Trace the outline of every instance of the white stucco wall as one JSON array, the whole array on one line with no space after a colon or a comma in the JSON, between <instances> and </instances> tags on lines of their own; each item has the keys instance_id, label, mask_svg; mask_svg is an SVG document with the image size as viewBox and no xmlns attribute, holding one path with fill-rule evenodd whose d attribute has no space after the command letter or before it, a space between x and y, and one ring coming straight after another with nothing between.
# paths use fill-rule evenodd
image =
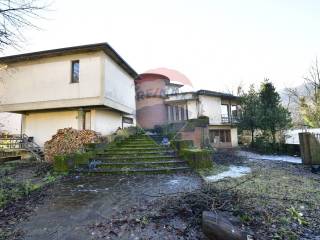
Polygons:
<instances>
[{"instance_id":1,"label":"white stucco wall","mask_svg":"<svg viewBox=\"0 0 320 240\"><path fill-rule=\"evenodd\" d=\"M34 137L34 141L39 145L43 146L44 142L51 139L52 135L56 134L57 130L64 128L71 127L78 130L78 111L58 111L56 112L32 113L27 114L23 116L22 125L22 131L30 137Z\"/></svg>"},{"instance_id":2,"label":"white stucco wall","mask_svg":"<svg viewBox=\"0 0 320 240\"><path fill-rule=\"evenodd\" d=\"M68 104L68 100L99 98L101 92L102 60L103 52L91 53L54 57L18 63L9 65L0 71L1 86L0 89L0 112L9 109L3 109L3 105L25 104L25 107L34 105L33 109L41 109L41 106L52 108L53 107L61 107L57 101L63 102L66 107ZM80 60L80 72L79 83L71 83L71 60ZM43 104L47 102L53 103L53 105ZM89 106L93 102L88 102ZM73 104L75 107L80 105ZM22 105L18 106L23 109Z\"/></svg>"},{"instance_id":3,"label":"white stucco wall","mask_svg":"<svg viewBox=\"0 0 320 240\"><path fill-rule=\"evenodd\" d=\"M209 124L221 124L221 98L217 97L210 96L206 96L200 95L202 96L199 96L200 107L199 108L199 114L202 115L209 117Z\"/></svg>"},{"instance_id":4,"label":"white stucco wall","mask_svg":"<svg viewBox=\"0 0 320 240\"><path fill-rule=\"evenodd\" d=\"M122 123L122 118L120 113L107 110L103 110L97 109L92 111L93 113L94 119L92 127L92 130L99 132L103 135L108 135L113 133L120 127L121 129Z\"/></svg>"},{"instance_id":5,"label":"white stucco wall","mask_svg":"<svg viewBox=\"0 0 320 240\"><path fill-rule=\"evenodd\" d=\"M183 94L172 95L168 96L168 100L167 98L166 102L175 101L184 100L188 100L195 99L194 94L190 93L181 93Z\"/></svg>"},{"instance_id":6,"label":"white stucco wall","mask_svg":"<svg viewBox=\"0 0 320 240\"><path fill-rule=\"evenodd\" d=\"M104 56L105 69L104 76L104 93L103 93L106 104L107 105L131 114L135 114L136 107L135 94L135 86L134 79L108 56Z\"/></svg>"},{"instance_id":7,"label":"white stucco wall","mask_svg":"<svg viewBox=\"0 0 320 240\"><path fill-rule=\"evenodd\" d=\"M231 128L231 137L232 147L237 147L238 145L238 133L237 128Z\"/></svg>"},{"instance_id":8,"label":"white stucco wall","mask_svg":"<svg viewBox=\"0 0 320 240\"><path fill-rule=\"evenodd\" d=\"M193 119L198 117L197 101L195 100L191 100L187 101L188 117L189 119Z\"/></svg>"},{"instance_id":9,"label":"white stucco wall","mask_svg":"<svg viewBox=\"0 0 320 240\"><path fill-rule=\"evenodd\" d=\"M7 132L13 134L20 134L21 130L21 116L20 114L8 113L0 113L0 132L2 131Z\"/></svg>"}]
</instances>

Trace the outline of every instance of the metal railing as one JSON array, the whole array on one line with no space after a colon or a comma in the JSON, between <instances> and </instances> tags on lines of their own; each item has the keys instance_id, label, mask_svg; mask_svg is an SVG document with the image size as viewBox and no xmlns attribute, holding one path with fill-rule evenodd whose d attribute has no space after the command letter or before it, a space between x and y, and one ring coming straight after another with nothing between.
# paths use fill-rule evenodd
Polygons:
<instances>
[{"instance_id":1,"label":"metal railing","mask_svg":"<svg viewBox=\"0 0 320 240\"><path fill-rule=\"evenodd\" d=\"M234 116L226 115L221 115L221 123L226 124L235 124L239 122L239 118Z\"/></svg>"},{"instance_id":2,"label":"metal railing","mask_svg":"<svg viewBox=\"0 0 320 240\"><path fill-rule=\"evenodd\" d=\"M7 134L3 135L0 135L0 149L24 149L28 151L33 154L36 159L42 161L44 156L43 151L43 150L38 144L34 142L32 137L29 137L25 134Z\"/></svg>"}]
</instances>

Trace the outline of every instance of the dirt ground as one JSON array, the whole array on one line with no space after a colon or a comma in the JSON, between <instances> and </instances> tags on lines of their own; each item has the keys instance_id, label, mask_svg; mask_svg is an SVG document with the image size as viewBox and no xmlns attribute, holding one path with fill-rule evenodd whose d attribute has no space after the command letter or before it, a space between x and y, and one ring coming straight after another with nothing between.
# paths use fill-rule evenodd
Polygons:
<instances>
[{"instance_id":1,"label":"dirt ground","mask_svg":"<svg viewBox=\"0 0 320 240\"><path fill-rule=\"evenodd\" d=\"M214 198L214 204L212 208L221 211L229 212L238 217L241 222L240 226L257 239L320 239L320 220L319 216L320 212L320 175L311 173L310 167L297 164L279 161L257 160L249 160L245 158L236 157L234 152L229 151L216 154L216 161L221 165L228 165L232 164L251 167L252 172L245 177L223 180L209 184L203 187L202 191L206 194Z\"/></svg>"},{"instance_id":2,"label":"dirt ground","mask_svg":"<svg viewBox=\"0 0 320 240\"><path fill-rule=\"evenodd\" d=\"M1 229L10 230L11 236L5 239L206 239L201 230L201 215L203 210L210 210L218 212L232 219L233 223L255 239L320 239L320 175L311 173L308 167L297 164L278 161L252 160L240 157L231 151L219 151L214 157L216 172L225 171L230 165L251 167L252 172L240 178L229 178L210 183L204 183L198 175L194 173L162 175L100 176L95 177L71 176L56 182L46 190L36 192L16 205L16 212L12 211L5 215L4 211L0 212Z\"/></svg>"}]
</instances>

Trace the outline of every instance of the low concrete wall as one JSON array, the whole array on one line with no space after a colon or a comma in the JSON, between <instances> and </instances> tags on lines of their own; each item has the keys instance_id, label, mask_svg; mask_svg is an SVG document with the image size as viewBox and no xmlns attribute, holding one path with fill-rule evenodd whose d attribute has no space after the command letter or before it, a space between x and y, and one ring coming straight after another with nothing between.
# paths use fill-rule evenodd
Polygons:
<instances>
[{"instance_id":1,"label":"low concrete wall","mask_svg":"<svg viewBox=\"0 0 320 240\"><path fill-rule=\"evenodd\" d=\"M319 138L317 138L315 134L309 133L299 133L300 148L302 160L303 160L303 164L310 165L320 165L320 142Z\"/></svg>"}]
</instances>

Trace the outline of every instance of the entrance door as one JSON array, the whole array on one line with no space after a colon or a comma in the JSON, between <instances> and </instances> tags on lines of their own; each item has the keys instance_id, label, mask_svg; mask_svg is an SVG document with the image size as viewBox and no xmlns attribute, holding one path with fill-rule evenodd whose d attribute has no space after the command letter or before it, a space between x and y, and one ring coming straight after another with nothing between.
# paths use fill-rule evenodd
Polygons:
<instances>
[{"instance_id":1,"label":"entrance door","mask_svg":"<svg viewBox=\"0 0 320 240\"><path fill-rule=\"evenodd\" d=\"M85 111L84 114L85 112L84 116L85 115L83 119L84 120L83 123L83 129L87 130L91 130L91 111Z\"/></svg>"}]
</instances>

